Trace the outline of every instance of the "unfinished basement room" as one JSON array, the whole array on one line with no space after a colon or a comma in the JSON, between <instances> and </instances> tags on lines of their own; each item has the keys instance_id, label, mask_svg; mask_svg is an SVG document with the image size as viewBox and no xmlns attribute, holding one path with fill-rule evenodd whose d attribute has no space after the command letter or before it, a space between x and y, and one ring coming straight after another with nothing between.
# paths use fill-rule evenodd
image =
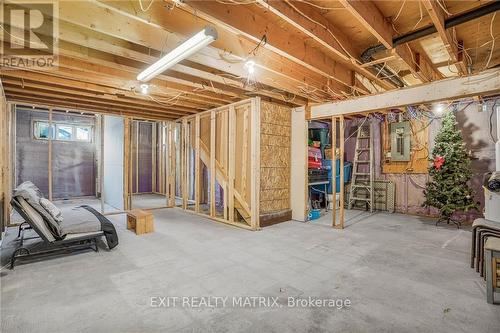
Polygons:
<instances>
[{"instance_id":1,"label":"unfinished basement room","mask_svg":"<svg viewBox=\"0 0 500 333\"><path fill-rule=\"evenodd\" d=\"M0 331L48 333L271 332L500 332L500 0L1 0L0 9Z\"/></svg>"}]
</instances>

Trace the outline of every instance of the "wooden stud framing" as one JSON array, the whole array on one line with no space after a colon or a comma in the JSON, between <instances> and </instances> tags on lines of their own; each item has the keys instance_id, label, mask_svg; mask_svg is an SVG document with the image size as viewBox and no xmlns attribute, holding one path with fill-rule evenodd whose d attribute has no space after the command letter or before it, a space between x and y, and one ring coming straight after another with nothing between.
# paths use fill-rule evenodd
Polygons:
<instances>
[{"instance_id":1,"label":"wooden stud framing","mask_svg":"<svg viewBox=\"0 0 500 333\"><path fill-rule=\"evenodd\" d=\"M257 230L260 226L259 222L260 218L260 148L260 97L252 98L251 105L251 164L251 208L251 224L252 230Z\"/></svg>"},{"instance_id":2,"label":"wooden stud framing","mask_svg":"<svg viewBox=\"0 0 500 333\"><path fill-rule=\"evenodd\" d=\"M216 113L213 109L210 114L210 217L216 217L215 200L215 193L216 171L216 129Z\"/></svg>"},{"instance_id":3,"label":"wooden stud framing","mask_svg":"<svg viewBox=\"0 0 500 333\"><path fill-rule=\"evenodd\" d=\"M344 170L344 149L345 139L344 135L345 125L344 117L345 116L341 115L339 125L339 145L340 173L340 183L339 206L339 217L340 221L339 228L342 229L344 228Z\"/></svg>"},{"instance_id":4,"label":"wooden stud framing","mask_svg":"<svg viewBox=\"0 0 500 333\"><path fill-rule=\"evenodd\" d=\"M200 117L198 113L195 118L195 212L199 214L200 204L200 190L201 192L200 183L201 179L200 174L201 173L200 166Z\"/></svg>"},{"instance_id":5,"label":"wooden stud framing","mask_svg":"<svg viewBox=\"0 0 500 333\"><path fill-rule=\"evenodd\" d=\"M228 159L228 204L227 202L229 212L228 217L229 222L235 222L234 209L234 189L235 167L235 147L236 125L236 119L235 110L234 106L229 106L228 117L229 118L228 129L229 134L228 137L229 158Z\"/></svg>"},{"instance_id":6,"label":"wooden stud framing","mask_svg":"<svg viewBox=\"0 0 500 333\"><path fill-rule=\"evenodd\" d=\"M229 111L223 111L220 113L222 126L221 131L222 131L221 136L221 143L220 141L221 149L221 156L223 160L222 163L225 172L227 175L228 163L228 142L229 138L228 137L229 133L228 124L228 115ZM224 204L223 212L223 216L224 220L228 220L228 182L225 182L223 192L223 206Z\"/></svg>"},{"instance_id":7,"label":"wooden stud framing","mask_svg":"<svg viewBox=\"0 0 500 333\"><path fill-rule=\"evenodd\" d=\"M181 185L182 201L182 205L183 209L187 209L188 194L187 181L188 170L187 147L187 138L188 132L187 127L187 119L183 119L181 124L180 143L181 155L180 153L181 159Z\"/></svg>"},{"instance_id":8,"label":"wooden stud framing","mask_svg":"<svg viewBox=\"0 0 500 333\"><path fill-rule=\"evenodd\" d=\"M167 191L168 195L167 200L169 207L175 207L175 196L176 178L175 174L176 170L176 157L175 136L175 132L176 122L169 122L168 127L168 162Z\"/></svg>"},{"instance_id":9,"label":"wooden stud framing","mask_svg":"<svg viewBox=\"0 0 500 333\"><path fill-rule=\"evenodd\" d=\"M336 169L336 157L337 159L336 150L337 145L336 140L337 130L336 132L337 117L333 116L332 118L331 131L331 135L332 157L332 188L333 198L332 221L332 227L337 227L336 220L336 211L337 207L336 200L336 178L337 174Z\"/></svg>"}]
</instances>

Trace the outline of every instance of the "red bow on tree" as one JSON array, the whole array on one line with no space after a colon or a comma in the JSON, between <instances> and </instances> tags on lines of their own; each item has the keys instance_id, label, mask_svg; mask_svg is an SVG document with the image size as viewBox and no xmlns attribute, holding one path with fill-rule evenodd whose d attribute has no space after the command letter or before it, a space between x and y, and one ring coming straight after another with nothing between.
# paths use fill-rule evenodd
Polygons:
<instances>
[{"instance_id":1,"label":"red bow on tree","mask_svg":"<svg viewBox=\"0 0 500 333\"><path fill-rule=\"evenodd\" d=\"M439 155L435 156L433 163L434 168L438 170L440 170L444 163L445 162L445 158L442 156Z\"/></svg>"}]
</instances>

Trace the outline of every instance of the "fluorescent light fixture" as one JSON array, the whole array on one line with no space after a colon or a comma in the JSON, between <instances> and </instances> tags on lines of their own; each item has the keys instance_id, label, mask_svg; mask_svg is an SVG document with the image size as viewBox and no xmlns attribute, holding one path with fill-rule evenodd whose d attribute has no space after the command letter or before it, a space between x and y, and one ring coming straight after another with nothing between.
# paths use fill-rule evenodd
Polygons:
<instances>
[{"instance_id":1,"label":"fluorescent light fixture","mask_svg":"<svg viewBox=\"0 0 500 333\"><path fill-rule=\"evenodd\" d=\"M161 58L138 75L136 79L143 82L147 82L174 65L190 56L202 48L216 40L218 36L217 31L212 27L208 26L184 42L176 48Z\"/></svg>"}]
</instances>

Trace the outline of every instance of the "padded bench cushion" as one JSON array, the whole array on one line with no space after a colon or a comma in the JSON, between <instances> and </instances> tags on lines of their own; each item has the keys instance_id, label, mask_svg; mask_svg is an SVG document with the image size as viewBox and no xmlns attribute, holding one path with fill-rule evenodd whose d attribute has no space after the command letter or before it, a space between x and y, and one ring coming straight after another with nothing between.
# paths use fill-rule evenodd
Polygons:
<instances>
[{"instance_id":1,"label":"padded bench cushion","mask_svg":"<svg viewBox=\"0 0 500 333\"><path fill-rule=\"evenodd\" d=\"M95 215L83 208L78 207L74 207L70 208L62 208L62 216L65 218L61 224L61 229L62 235L81 233L96 232L101 231L101 224Z\"/></svg>"},{"instance_id":2,"label":"padded bench cushion","mask_svg":"<svg viewBox=\"0 0 500 333\"><path fill-rule=\"evenodd\" d=\"M49 212L40 204L40 200L44 198L40 190L30 181L26 181L19 185L14 191L13 196L16 197L21 197L27 201L30 206L40 214L47 223L47 227L49 228L52 233L54 237L59 238L63 235L61 232L61 226L59 222L55 220Z\"/></svg>"},{"instance_id":3,"label":"padded bench cushion","mask_svg":"<svg viewBox=\"0 0 500 333\"><path fill-rule=\"evenodd\" d=\"M488 237L484 247L485 251L486 250L500 251L500 238L491 236L489 237Z\"/></svg>"},{"instance_id":4,"label":"padded bench cushion","mask_svg":"<svg viewBox=\"0 0 500 333\"><path fill-rule=\"evenodd\" d=\"M472 228L483 227L494 229L498 229L500 232L500 223L498 222L493 221L485 219L486 218L478 218L476 219L475 219L472 225Z\"/></svg>"}]
</instances>

